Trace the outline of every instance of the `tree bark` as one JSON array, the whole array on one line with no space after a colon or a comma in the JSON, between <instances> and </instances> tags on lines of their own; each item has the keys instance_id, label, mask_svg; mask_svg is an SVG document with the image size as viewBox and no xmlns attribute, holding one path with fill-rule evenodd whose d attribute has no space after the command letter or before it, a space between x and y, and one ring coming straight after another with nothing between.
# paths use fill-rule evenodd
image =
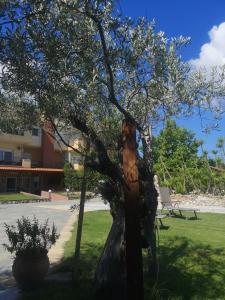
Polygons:
<instances>
[{"instance_id":1,"label":"tree bark","mask_svg":"<svg viewBox=\"0 0 225 300\"><path fill-rule=\"evenodd\" d=\"M104 249L100 258L96 269L95 278L95 291L96 299L101 300L125 300L126 273L125 262L125 254L124 233L125 227L124 208L117 205L117 209L113 208L113 223L106 242Z\"/></svg>"},{"instance_id":2,"label":"tree bark","mask_svg":"<svg viewBox=\"0 0 225 300\"><path fill-rule=\"evenodd\" d=\"M125 204L125 229L126 251L127 288L127 295L126 299L133 300L140 300L144 299L143 278L142 248L141 239L140 218L141 220L141 204L139 194L139 180L137 163L136 138L136 127L126 120L123 123L123 171L125 182L124 190Z\"/></svg>"},{"instance_id":3,"label":"tree bark","mask_svg":"<svg viewBox=\"0 0 225 300\"><path fill-rule=\"evenodd\" d=\"M96 300L123 300L131 300L126 297L126 262L125 239L125 210L124 206L123 191L119 196L115 191L117 188L115 183L111 184L107 183L107 192L100 189L104 199L105 199L110 203L111 209L111 213L113 217L113 223L103 250L97 265L95 276L95 288ZM158 267L156 255L155 217L155 215L157 208L157 192L154 185L153 178L153 174L148 174L147 178L145 177L144 185L141 185L145 192L144 201L145 205L143 208L143 212L142 216L144 231L144 237L147 242L150 255L149 256L149 269L150 273L153 278L157 278ZM143 171L141 168L142 176L143 177Z\"/></svg>"}]
</instances>

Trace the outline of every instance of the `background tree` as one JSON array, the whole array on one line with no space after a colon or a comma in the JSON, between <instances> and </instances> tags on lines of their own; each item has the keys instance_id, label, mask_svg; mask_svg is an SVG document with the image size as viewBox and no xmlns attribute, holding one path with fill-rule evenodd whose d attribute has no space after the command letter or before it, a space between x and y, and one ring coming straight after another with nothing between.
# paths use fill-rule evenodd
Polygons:
<instances>
[{"instance_id":1,"label":"background tree","mask_svg":"<svg viewBox=\"0 0 225 300\"><path fill-rule=\"evenodd\" d=\"M76 191L80 191L81 189L81 181L83 177L83 169L75 171L72 165L68 163L65 163L64 168L64 183L66 188L69 188L70 192ZM89 169L86 170L86 175L87 181L86 185L87 187L87 191L96 192L97 185L100 180L105 180L106 178L99 173L89 168Z\"/></svg>"},{"instance_id":2,"label":"background tree","mask_svg":"<svg viewBox=\"0 0 225 300\"><path fill-rule=\"evenodd\" d=\"M154 168L156 172L159 176L161 180L161 184L163 184L175 189L176 192L180 192L184 193L194 189L196 186L195 182L193 179L193 173L192 169L195 169L196 163L198 159L198 150L199 144L195 137L193 133L184 128L178 127L175 121L171 120L168 120L165 125L165 128L160 132L159 136L153 139L153 144L154 162L155 160Z\"/></svg>"},{"instance_id":3,"label":"background tree","mask_svg":"<svg viewBox=\"0 0 225 300\"><path fill-rule=\"evenodd\" d=\"M194 133L184 128L177 126L175 120L168 120L166 123L164 128L160 131L159 135L153 138L154 168L155 171L159 177L161 185L165 185L169 187L177 193L181 193L186 194L191 192L200 193L200 192L205 193L223 194L225 186L223 168L221 157L218 157L218 151L213 151L215 158L208 158L203 149L203 142L197 140ZM200 146L202 149L201 154L199 150ZM220 142L217 142L217 149Z\"/></svg>"}]
</instances>

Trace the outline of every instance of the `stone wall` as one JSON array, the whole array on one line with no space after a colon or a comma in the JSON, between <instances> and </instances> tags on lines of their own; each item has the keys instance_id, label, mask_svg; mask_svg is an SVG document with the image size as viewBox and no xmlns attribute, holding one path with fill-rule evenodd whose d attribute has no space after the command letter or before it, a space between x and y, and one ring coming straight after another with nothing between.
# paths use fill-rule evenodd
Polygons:
<instances>
[{"instance_id":1,"label":"stone wall","mask_svg":"<svg viewBox=\"0 0 225 300\"><path fill-rule=\"evenodd\" d=\"M218 206L225 207L225 196L216 196L208 194L193 195L189 195L173 194L171 197L172 201L180 201L180 205L191 206Z\"/></svg>"}]
</instances>

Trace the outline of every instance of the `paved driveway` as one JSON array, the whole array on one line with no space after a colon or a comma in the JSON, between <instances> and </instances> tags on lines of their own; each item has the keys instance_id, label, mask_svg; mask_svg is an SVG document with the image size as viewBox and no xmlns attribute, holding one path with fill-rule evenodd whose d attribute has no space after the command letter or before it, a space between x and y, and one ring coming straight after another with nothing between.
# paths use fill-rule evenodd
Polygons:
<instances>
[{"instance_id":1,"label":"paved driveway","mask_svg":"<svg viewBox=\"0 0 225 300\"><path fill-rule=\"evenodd\" d=\"M60 232L64 226L68 219L72 214L72 213L69 209L71 205L75 203L75 201L56 201L54 202L33 203L27 204L16 204L0 205L0 291L1 289L1 278L7 277L11 275L11 271L12 261L11 255L2 247L2 243L6 243L7 239L6 235L4 231L4 223L15 224L17 219L23 216L31 218L35 215L41 223L47 219L49 219L49 225L55 224L57 228L58 232ZM99 198L87 202L85 206L85 210L89 210L91 211L95 210L108 209Z\"/></svg>"}]
</instances>

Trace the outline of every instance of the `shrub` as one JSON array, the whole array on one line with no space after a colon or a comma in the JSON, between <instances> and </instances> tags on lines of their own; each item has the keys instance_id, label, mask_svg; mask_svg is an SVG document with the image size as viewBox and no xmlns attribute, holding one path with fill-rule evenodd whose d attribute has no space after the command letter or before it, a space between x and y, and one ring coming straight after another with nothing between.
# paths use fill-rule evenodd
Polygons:
<instances>
[{"instance_id":1,"label":"shrub","mask_svg":"<svg viewBox=\"0 0 225 300\"><path fill-rule=\"evenodd\" d=\"M43 224L39 224L38 219L34 216L33 220L23 217L17 220L16 226L4 223L5 229L9 242L8 244L3 244L6 250L11 253L15 253L15 256L27 256L46 255L49 249L56 241L59 236L57 233L54 223L51 229L48 224L48 218Z\"/></svg>"},{"instance_id":2,"label":"shrub","mask_svg":"<svg viewBox=\"0 0 225 300\"><path fill-rule=\"evenodd\" d=\"M81 184L83 176L83 170L74 170L72 166L68 163L67 162L64 166L64 183L65 187L69 189L71 191L80 191L81 187ZM105 177L101 174L97 172L90 169L87 169L86 178L87 176L87 190L90 191L95 191L96 188L99 180L103 180Z\"/></svg>"}]
</instances>

